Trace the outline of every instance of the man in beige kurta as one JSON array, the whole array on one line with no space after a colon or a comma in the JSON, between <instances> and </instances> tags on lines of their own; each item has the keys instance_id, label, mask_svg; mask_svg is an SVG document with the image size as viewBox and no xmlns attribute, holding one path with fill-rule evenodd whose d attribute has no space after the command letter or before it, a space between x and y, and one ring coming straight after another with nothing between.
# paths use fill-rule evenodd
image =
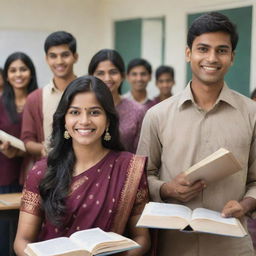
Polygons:
<instances>
[{"instance_id":1,"label":"man in beige kurta","mask_svg":"<svg viewBox=\"0 0 256 256\"><path fill-rule=\"evenodd\" d=\"M148 155L148 177L151 197L152 201L183 204L191 208L202 207L222 212L226 216L239 217L246 229L245 214L251 214L256 205L256 145L255 141L256 133L256 104L251 100L228 88L224 81L224 76L234 59L234 51L236 44L230 39L234 31L228 32L222 30L222 25L218 25L216 17L224 23L231 23L226 17L219 14L208 14L200 17L198 22L205 24L212 22L218 28L213 32L204 32L196 36L188 46L186 50L186 56L191 65L192 73L192 80L187 86L184 91L160 103L148 111L144 119L137 154ZM210 234L196 233L186 233L174 230L159 230L157 256L225 256L254 255L250 235L243 238L235 238ZM188 184L182 172L220 148L224 147L232 152L242 165L242 171L211 184L205 184L202 180L192 184Z\"/></svg>"}]
</instances>

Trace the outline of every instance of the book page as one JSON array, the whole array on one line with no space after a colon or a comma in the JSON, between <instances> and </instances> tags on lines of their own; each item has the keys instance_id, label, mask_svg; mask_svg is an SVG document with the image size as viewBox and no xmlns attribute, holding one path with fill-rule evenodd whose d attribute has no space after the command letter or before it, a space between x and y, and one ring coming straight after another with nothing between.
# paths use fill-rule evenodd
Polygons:
<instances>
[{"instance_id":1,"label":"book page","mask_svg":"<svg viewBox=\"0 0 256 256\"><path fill-rule=\"evenodd\" d=\"M214 221L221 223L233 225L237 225L235 224L237 223L235 218L226 218L222 217L220 212L215 211L203 208L198 208L194 210L192 216L192 220L197 219L206 219Z\"/></svg>"},{"instance_id":2,"label":"book page","mask_svg":"<svg viewBox=\"0 0 256 256\"><path fill-rule=\"evenodd\" d=\"M189 168L186 172L188 174L196 170L202 166L203 166L221 157L229 153L229 151L223 148L220 148L220 149L216 151L210 155L200 161Z\"/></svg>"},{"instance_id":3,"label":"book page","mask_svg":"<svg viewBox=\"0 0 256 256\"><path fill-rule=\"evenodd\" d=\"M229 175L231 175L241 170L241 166L236 159L232 153L227 150L223 148L220 148L220 149L196 164L191 167L187 170L185 172L187 178L190 182L194 182L198 180L204 180L208 184L215 181L219 180Z\"/></svg>"},{"instance_id":4,"label":"book page","mask_svg":"<svg viewBox=\"0 0 256 256\"><path fill-rule=\"evenodd\" d=\"M190 220L192 211L187 207L182 205L176 204L161 203L153 202L149 202L146 206L144 210L143 214L148 215L159 216L163 216L180 217L185 219L189 221Z\"/></svg>"},{"instance_id":5,"label":"book page","mask_svg":"<svg viewBox=\"0 0 256 256\"><path fill-rule=\"evenodd\" d=\"M128 238L113 232L107 232L108 235L112 237L113 240L110 242L104 243L100 243L100 245L94 247L93 253L97 254L97 256L114 254L125 251L137 248L141 247L140 246L140 245L134 241Z\"/></svg>"},{"instance_id":6,"label":"book page","mask_svg":"<svg viewBox=\"0 0 256 256\"><path fill-rule=\"evenodd\" d=\"M70 236L71 239L87 250L91 252L96 245L102 243L114 241L119 241L123 239L122 236L112 236L105 232L99 228L94 228L92 229L84 230L76 232Z\"/></svg>"},{"instance_id":7,"label":"book page","mask_svg":"<svg viewBox=\"0 0 256 256\"><path fill-rule=\"evenodd\" d=\"M10 193L6 194L0 194L0 203L4 204L5 205L15 205L19 206L20 204L21 197L22 193Z\"/></svg>"},{"instance_id":8,"label":"book page","mask_svg":"<svg viewBox=\"0 0 256 256\"><path fill-rule=\"evenodd\" d=\"M66 237L59 237L61 238L57 238L44 241L31 244L29 244L29 246L36 254L41 255L58 255L77 250L81 250L82 248L74 242L68 238Z\"/></svg>"},{"instance_id":9,"label":"book page","mask_svg":"<svg viewBox=\"0 0 256 256\"><path fill-rule=\"evenodd\" d=\"M1 130L0 131L0 141L7 142L5 141L9 141L12 146L17 148L25 152L26 152L26 151L23 141Z\"/></svg>"}]
</instances>

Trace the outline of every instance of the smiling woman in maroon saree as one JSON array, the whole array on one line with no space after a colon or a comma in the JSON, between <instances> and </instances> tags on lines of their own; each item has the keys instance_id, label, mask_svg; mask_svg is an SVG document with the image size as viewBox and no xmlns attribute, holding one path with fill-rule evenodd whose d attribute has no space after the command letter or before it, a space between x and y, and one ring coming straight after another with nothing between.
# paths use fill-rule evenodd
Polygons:
<instances>
[{"instance_id":1,"label":"smiling woman in maroon saree","mask_svg":"<svg viewBox=\"0 0 256 256\"><path fill-rule=\"evenodd\" d=\"M118 152L110 151L107 155L94 166L73 178L70 193L67 200L67 210L63 225L61 229L56 227L46 220L43 223L41 231L39 235L39 240L44 240L62 236L68 236L76 231L95 227L99 227L106 231L113 231L121 234L124 232L128 219L130 215L140 215L143 209L148 200L148 188L144 170L145 164L145 157L137 156L127 152ZM37 163L29 174L24 188L21 206L21 210L34 215L42 216L41 203L38 186L46 170L46 158Z\"/></svg>"},{"instance_id":2,"label":"smiling woman in maroon saree","mask_svg":"<svg viewBox=\"0 0 256 256\"><path fill-rule=\"evenodd\" d=\"M148 199L148 189L145 170L146 157L123 151L123 147L120 141L118 122L118 118L111 93L107 86L99 79L89 76L85 76L75 79L65 90L53 118L53 130L51 138L50 151L48 157L36 163L32 170L28 173L23 192L17 233L14 245L16 254L20 256L24 256L24 250L28 243L65 236L69 236L76 231L98 227L104 230L126 235L138 243L141 247L122 253L122 256L141 256L148 252L150 245L149 231L145 228L136 228L137 221Z\"/></svg>"}]
</instances>

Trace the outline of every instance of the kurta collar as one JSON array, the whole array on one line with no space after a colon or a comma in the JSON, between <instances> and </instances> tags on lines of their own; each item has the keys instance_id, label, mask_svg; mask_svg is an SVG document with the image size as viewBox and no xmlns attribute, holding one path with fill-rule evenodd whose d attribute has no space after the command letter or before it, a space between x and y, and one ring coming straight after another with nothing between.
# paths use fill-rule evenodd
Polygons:
<instances>
[{"instance_id":1,"label":"kurta collar","mask_svg":"<svg viewBox=\"0 0 256 256\"><path fill-rule=\"evenodd\" d=\"M226 83L224 83L224 85L218 98L217 99L215 104L213 105L215 106L221 102L224 102L237 109L238 107L238 105L235 99L234 99L232 90L228 87ZM191 84L191 80L187 85L183 92L182 91L182 95L180 98L178 105L179 109L182 109L185 104L189 102L195 104L196 106L196 103L193 96L190 84Z\"/></svg>"},{"instance_id":2,"label":"kurta collar","mask_svg":"<svg viewBox=\"0 0 256 256\"><path fill-rule=\"evenodd\" d=\"M52 93L56 93L57 91L57 93L61 91L55 86L54 81L53 79L52 79L49 84L50 88L50 92Z\"/></svg>"}]
</instances>

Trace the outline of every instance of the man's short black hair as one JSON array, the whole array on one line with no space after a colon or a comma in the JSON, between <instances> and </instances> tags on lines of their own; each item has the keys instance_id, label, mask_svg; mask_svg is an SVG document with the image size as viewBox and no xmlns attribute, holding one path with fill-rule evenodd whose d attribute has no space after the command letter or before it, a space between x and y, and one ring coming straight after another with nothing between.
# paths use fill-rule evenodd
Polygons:
<instances>
[{"instance_id":1,"label":"man's short black hair","mask_svg":"<svg viewBox=\"0 0 256 256\"><path fill-rule=\"evenodd\" d=\"M152 69L151 65L147 60L140 58L136 58L132 60L128 63L127 70L127 74L129 74L129 73L134 67L141 66L145 67L145 69L149 72L147 73L152 74Z\"/></svg>"},{"instance_id":2,"label":"man's short black hair","mask_svg":"<svg viewBox=\"0 0 256 256\"><path fill-rule=\"evenodd\" d=\"M155 74L155 76L156 82L162 74L166 74L166 73L170 74L170 75L174 81L174 70L171 66L167 66L163 65L161 66L159 66L156 71Z\"/></svg>"},{"instance_id":3,"label":"man's short black hair","mask_svg":"<svg viewBox=\"0 0 256 256\"><path fill-rule=\"evenodd\" d=\"M192 24L189 29L187 36L187 45L191 50L193 42L197 36L199 36L205 33L216 32L224 32L230 35L231 42L232 46L232 50L233 52L236 48L238 40L238 34L236 30L236 26L230 21L228 17L220 13L216 12L211 12L201 16L194 20Z\"/></svg>"},{"instance_id":4,"label":"man's short black hair","mask_svg":"<svg viewBox=\"0 0 256 256\"><path fill-rule=\"evenodd\" d=\"M256 97L256 89L254 89L251 94L251 99L255 99Z\"/></svg>"},{"instance_id":5,"label":"man's short black hair","mask_svg":"<svg viewBox=\"0 0 256 256\"><path fill-rule=\"evenodd\" d=\"M55 46L63 45L64 44L68 45L69 48L72 53L75 54L76 52L76 40L73 35L67 32L63 31L57 31L52 33L46 38L44 46L45 53L47 54L50 47Z\"/></svg>"}]
</instances>

